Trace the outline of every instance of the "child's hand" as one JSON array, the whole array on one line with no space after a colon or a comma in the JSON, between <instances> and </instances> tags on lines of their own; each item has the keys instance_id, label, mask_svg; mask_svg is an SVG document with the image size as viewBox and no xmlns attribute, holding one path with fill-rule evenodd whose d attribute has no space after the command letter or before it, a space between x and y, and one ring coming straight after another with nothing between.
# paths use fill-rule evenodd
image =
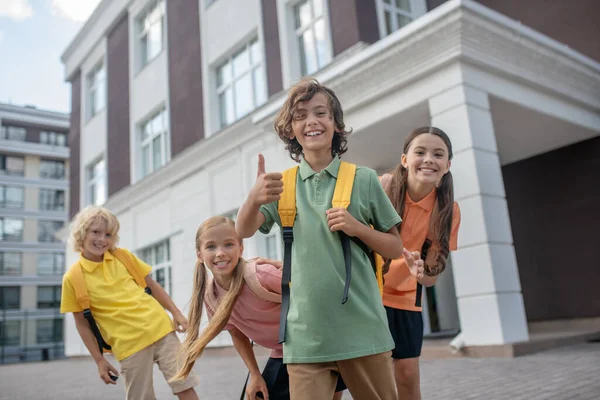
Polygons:
<instances>
[{"instance_id":1,"label":"child's hand","mask_svg":"<svg viewBox=\"0 0 600 400\"><path fill-rule=\"evenodd\" d=\"M342 231L349 236L356 236L361 223L356 220L346 209L342 208L332 208L326 211L329 229L333 232L338 231Z\"/></svg>"},{"instance_id":2,"label":"child's hand","mask_svg":"<svg viewBox=\"0 0 600 400\"><path fill-rule=\"evenodd\" d=\"M257 394L260 393L263 395L262 399L268 400L269 398L267 386L265 381L261 375L257 374L256 376L252 375L248 385L246 389L246 398L249 400L254 400L257 398Z\"/></svg>"},{"instance_id":3,"label":"child's hand","mask_svg":"<svg viewBox=\"0 0 600 400\"><path fill-rule=\"evenodd\" d=\"M257 265L265 264L269 264L274 266L279 269L283 268L282 267L282 261L278 260L269 259L260 257L256 257L246 260L249 262L253 262Z\"/></svg>"},{"instance_id":4,"label":"child's hand","mask_svg":"<svg viewBox=\"0 0 600 400\"><path fill-rule=\"evenodd\" d=\"M253 204L260 206L261 205L267 204L280 199L280 195L283 191L283 187L282 174L277 172L271 173L266 173L265 168L265 161L263 155L259 154L257 177L256 182L249 194L249 198Z\"/></svg>"},{"instance_id":5,"label":"child's hand","mask_svg":"<svg viewBox=\"0 0 600 400\"><path fill-rule=\"evenodd\" d=\"M412 276L416 277L417 281L418 280L422 279L424 275L424 261L420 257L420 253L417 251L411 252L406 249L404 249L403 253L406 264Z\"/></svg>"},{"instance_id":6,"label":"child's hand","mask_svg":"<svg viewBox=\"0 0 600 400\"><path fill-rule=\"evenodd\" d=\"M114 378L119 376L117 369L113 366L103 357L97 364L98 372L100 377L102 381L106 384L111 384L116 385L116 379L111 379L111 374Z\"/></svg>"},{"instance_id":7,"label":"child's hand","mask_svg":"<svg viewBox=\"0 0 600 400\"><path fill-rule=\"evenodd\" d=\"M187 330L188 326L188 321L186 317L180 312L177 312L173 317L173 323L175 328L178 332L183 333Z\"/></svg>"}]
</instances>

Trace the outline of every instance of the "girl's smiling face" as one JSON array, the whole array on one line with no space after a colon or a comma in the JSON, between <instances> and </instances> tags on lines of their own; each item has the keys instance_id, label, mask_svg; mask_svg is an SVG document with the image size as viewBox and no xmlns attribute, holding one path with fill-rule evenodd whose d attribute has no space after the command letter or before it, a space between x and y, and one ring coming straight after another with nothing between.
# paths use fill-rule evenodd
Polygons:
<instances>
[{"instance_id":1,"label":"girl's smiling face","mask_svg":"<svg viewBox=\"0 0 600 400\"><path fill-rule=\"evenodd\" d=\"M408 171L409 185L411 181L423 184L437 184L448 171L450 167L449 152L444 140L440 137L433 134L425 133L417 136L412 140L408 149L407 153L402 155L402 164Z\"/></svg>"},{"instance_id":2,"label":"girl's smiling face","mask_svg":"<svg viewBox=\"0 0 600 400\"><path fill-rule=\"evenodd\" d=\"M235 228L227 224L220 224L209 229L202 233L200 240L200 249L197 254L199 260L205 264L207 268L211 271L216 280L221 284L230 280L242 254L243 250L243 246L240 239L235 230Z\"/></svg>"}]
</instances>

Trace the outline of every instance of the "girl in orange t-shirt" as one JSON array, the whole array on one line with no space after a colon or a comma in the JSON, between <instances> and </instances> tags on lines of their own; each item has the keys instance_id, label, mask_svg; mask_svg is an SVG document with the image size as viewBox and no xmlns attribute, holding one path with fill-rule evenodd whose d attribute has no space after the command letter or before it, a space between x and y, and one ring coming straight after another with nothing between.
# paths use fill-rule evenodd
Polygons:
<instances>
[{"instance_id":1,"label":"girl in orange t-shirt","mask_svg":"<svg viewBox=\"0 0 600 400\"><path fill-rule=\"evenodd\" d=\"M392 353L396 383L400 399L420 399L419 358L423 341L423 324L421 312L421 298L422 286L428 287L434 285L439 275L444 271L449 252L457 248L457 235L460 222L460 210L454 200L452 175L449 170L453 156L450 138L441 130L434 127L421 127L411 132L405 141L400 163L391 173L382 176L382 184L392 203L402 218L400 233L405 248L412 252L418 251L425 262L423 278L418 279L409 271L403 258L387 262L390 271L385 275L383 299L391 332L395 342L395 348Z\"/></svg>"}]
</instances>

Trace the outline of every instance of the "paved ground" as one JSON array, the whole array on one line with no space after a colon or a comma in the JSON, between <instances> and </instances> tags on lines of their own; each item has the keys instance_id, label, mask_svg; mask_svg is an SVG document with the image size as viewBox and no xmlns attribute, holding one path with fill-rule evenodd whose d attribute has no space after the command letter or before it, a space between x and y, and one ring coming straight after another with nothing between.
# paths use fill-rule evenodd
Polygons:
<instances>
[{"instance_id":1,"label":"paved ground","mask_svg":"<svg viewBox=\"0 0 600 400\"><path fill-rule=\"evenodd\" d=\"M534 400L545 399L600 399L600 343L590 343L567 348L558 349L515 359L454 359L422 361L423 400L436 399L486 399ZM50 400L77 399L89 399L122 400L124 396L122 382L115 386L106 387L97 377L94 363L87 357L43 363L27 363L0 366L0 399L46 399ZM208 350L194 368L201 378L201 383L197 389L201 400L237 400L245 377L245 370L240 359L229 351L217 350ZM157 399L174 399L157 369L154 374ZM348 393L343 399L351 399Z\"/></svg>"}]
</instances>

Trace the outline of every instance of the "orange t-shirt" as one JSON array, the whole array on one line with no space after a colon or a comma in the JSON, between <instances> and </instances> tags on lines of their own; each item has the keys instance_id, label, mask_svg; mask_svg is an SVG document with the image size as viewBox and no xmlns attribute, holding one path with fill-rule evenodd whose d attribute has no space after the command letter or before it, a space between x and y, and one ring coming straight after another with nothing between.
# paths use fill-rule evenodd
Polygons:
<instances>
[{"instance_id":1,"label":"orange t-shirt","mask_svg":"<svg viewBox=\"0 0 600 400\"><path fill-rule=\"evenodd\" d=\"M400 234L404 247L410 251L420 251L427 237L429 229L430 218L434 208L436 197L436 189L418 202L414 202L407 192L400 230ZM411 275L403 257L392 261L389 271L385 276L385 281L383 295L383 305L393 308L414 311L421 311L421 306L416 306L417 284L417 279ZM457 249L457 236L460 223L460 210L458 205L455 201L453 211L453 216L449 247L451 251Z\"/></svg>"}]
</instances>

